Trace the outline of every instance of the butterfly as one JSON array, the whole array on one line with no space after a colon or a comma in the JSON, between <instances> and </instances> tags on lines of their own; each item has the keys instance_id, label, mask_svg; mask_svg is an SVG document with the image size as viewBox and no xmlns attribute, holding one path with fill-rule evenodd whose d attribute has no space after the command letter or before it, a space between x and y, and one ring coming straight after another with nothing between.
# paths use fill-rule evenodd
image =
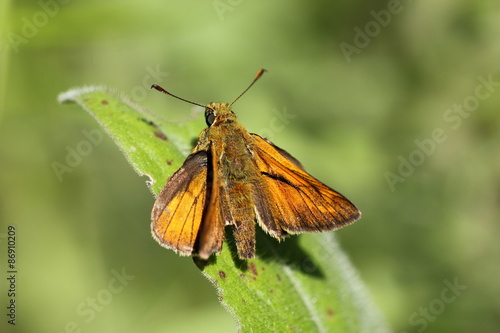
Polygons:
<instances>
[{"instance_id":1,"label":"butterfly","mask_svg":"<svg viewBox=\"0 0 500 333\"><path fill-rule=\"evenodd\" d=\"M248 132L238 121L231 107L261 76L266 70L260 69L252 82L232 103L213 102L205 106L181 98L154 84L152 88L192 104L204 107L207 127L200 134L196 145L181 167L171 176L157 197L152 210L152 235L162 246L173 250L181 255L193 255L205 260L221 251L224 238L225 226L231 226L239 259L250 259L255 256L256 242L256 225L260 226L267 234L279 240L287 236L307 232L321 232L339 229L359 219L361 212L345 197L321 182L306 172L300 162L285 151L259 135Z\"/></svg>"}]
</instances>

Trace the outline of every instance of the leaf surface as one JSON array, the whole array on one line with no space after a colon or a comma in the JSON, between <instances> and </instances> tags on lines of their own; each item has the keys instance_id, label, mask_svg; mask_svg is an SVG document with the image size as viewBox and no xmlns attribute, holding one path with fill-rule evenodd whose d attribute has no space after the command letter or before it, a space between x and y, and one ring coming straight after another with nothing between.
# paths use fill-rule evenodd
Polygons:
<instances>
[{"instance_id":1,"label":"leaf surface","mask_svg":"<svg viewBox=\"0 0 500 333\"><path fill-rule=\"evenodd\" d=\"M217 289L220 301L235 318L241 332L388 332L384 322L370 301L358 276L336 241L332 232L293 236L280 243L258 230L256 259L245 261L238 259L230 230L226 230L226 239L221 253L207 262L194 259L196 264ZM137 173L149 176L151 190L156 194L162 189L168 177L174 173L184 160L204 123L201 113L183 124L170 124L154 114L143 109L115 91L104 87L87 87L68 91L59 96L59 102L75 102L91 114L113 139Z\"/></svg>"}]
</instances>

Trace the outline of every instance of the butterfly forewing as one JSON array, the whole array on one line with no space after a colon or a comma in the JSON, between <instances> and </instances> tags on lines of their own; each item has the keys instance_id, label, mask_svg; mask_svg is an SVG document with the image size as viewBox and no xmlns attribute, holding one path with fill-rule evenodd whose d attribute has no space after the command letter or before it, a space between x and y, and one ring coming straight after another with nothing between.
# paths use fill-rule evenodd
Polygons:
<instances>
[{"instance_id":1,"label":"butterfly forewing","mask_svg":"<svg viewBox=\"0 0 500 333\"><path fill-rule=\"evenodd\" d=\"M174 250L183 255L190 255L192 254L203 217L208 194L207 189L207 155L205 151L200 151L190 155L179 170L170 178L162 191L157 198L152 211L152 229L153 237L163 246Z\"/></svg>"},{"instance_id":2,"label":"butterfly forewing","mask_svg":"<svg viewBox=\"0 0 500 333\"><path fill-rule=\"evenodd\" d=\"M252 133L253 144L252 149L256 164L262 175L260 183L267 195L255 195L255 204L261 216L269 216L269 211L273 212L274 222L262 217L258 223L271 234L279 234L281 228L285 233L295 234L303 232L310 232L334 230L353 222L360 217L360 213L350 201L340 194L319 181L300 168L295 159L259 136Z\"/></svg>"}]
</instances>

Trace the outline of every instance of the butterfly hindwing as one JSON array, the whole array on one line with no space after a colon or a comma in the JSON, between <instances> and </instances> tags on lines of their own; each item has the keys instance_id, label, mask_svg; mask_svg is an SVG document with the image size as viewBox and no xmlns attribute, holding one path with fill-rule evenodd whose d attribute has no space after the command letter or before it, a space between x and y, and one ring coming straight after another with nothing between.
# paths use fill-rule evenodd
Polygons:
<instances>
[{"instance_id":1,"label":"butterfly hindwing","mask_svg":"<svg viewBox=\"0 0 500 333\"><path fill-rule=\"evenodd\" d=\"M207 192L210 193L203 218L197 241L196 251L200 258L206 260L214 253L219 253L221 250L224 237L224 221L222 217L220 203L220 187L217 169L215 161L212 157L212 151L208 155L208 163Z\"/></svg>"}]
</instances>

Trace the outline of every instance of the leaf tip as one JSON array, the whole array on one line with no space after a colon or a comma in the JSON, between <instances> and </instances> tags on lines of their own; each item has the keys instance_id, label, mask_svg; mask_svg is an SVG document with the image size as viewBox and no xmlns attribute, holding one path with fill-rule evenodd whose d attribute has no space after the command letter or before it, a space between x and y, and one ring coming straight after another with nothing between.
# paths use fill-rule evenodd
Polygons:
<instances>
[{"instance_id":1,"label":"leaf tip","mask_svg":"<svg viewBox=\"0 0 500 333\"><path fill-rule=\"evenodd\" d=\"M108 90L107 86L102 85L98 85L96 86L85 86L78 88L73 88L59 94L57 98L58 102L62 104L62 103L75 102L78 97L84 94L93 92L97 91Z\"/></svg>"}]
</instances>

